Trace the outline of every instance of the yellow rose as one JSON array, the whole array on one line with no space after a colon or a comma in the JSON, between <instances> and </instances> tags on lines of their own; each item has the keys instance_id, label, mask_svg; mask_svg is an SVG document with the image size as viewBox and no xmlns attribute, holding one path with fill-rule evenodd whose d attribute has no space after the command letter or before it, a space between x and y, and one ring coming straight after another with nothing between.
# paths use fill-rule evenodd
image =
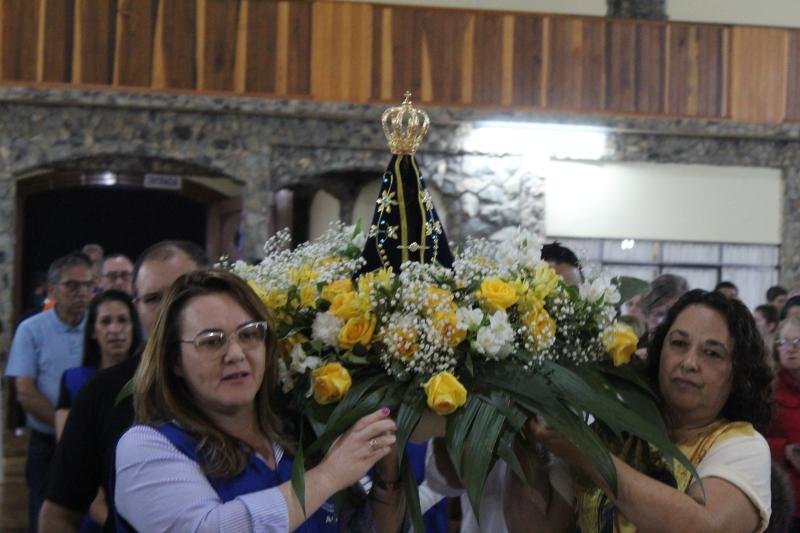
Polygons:
<instances>
[{"instance_id":1,"label":"yellow rose","mask_svg":"<svg viewBox=\"0 0 800 533\"><path fill-rule=\"evenodd\" d=\"M467 331L459 327L454 304L449 310L436 312L433 320L435 328L450 347L455 347L465 339Z\"/></svg>"},{"instance_id":2,"label":"yellow rose","mask_svg":"<svg viewBox=\"0 0 800 533\"><path fill-rule=\"evenodd\" d=\"M352 382L351 378L347 370L339 363L329 363L312 371L313 387L313 395L318 404L327 404L336 402L342 399L350 389Z\"/></svg>"},{"instance_id":3,"label":"yellow rose","mask_svg":"<svg viewBox=\"0 0 800 533\"><path fill-rule=\"evenodd\" d=\"M351 349L356 344L360 344L366 347L371 343L372 338L376 324L376 317L370 314L349 318L345 324L339 332L338 338L340 347L346 349Z\"/></svg>"},{"instance_id":4,"label":"yellow rose","mask_svg":"<svg viewBox=\"0 0 800 533\"><path fill-rule=\"evenodd\" d=\"M628 363L633 353L636 351L639 339L629 325L621 323L615 323L604 330L601 336L605 349L611 356L614 366L618 366Z\"/></svg>"},{"instance_id":5,"label":"yellow rose","mask_svg":"<svg viewBox=\"0 0 800 533\"><path fill-rule=\"evenodd\" d=\"M535 294L539 300L543 301L556 291L560 277L552 267L546 262L540 262L534 269L534 276L533 281Z\"/></svg>"},{"instance_id":6,"label":"yellow rose","mask_svg":"<svg viewBox=\"0 0 800 533\"><path fill-rule=\"evenodd\" d=\"M424 389L427 396L427 404L436 414L445 415L452 413L466 402L467 392L463 385L449 372L442 372L431 377L424 385Z\"/></svg>"},{"instance_id":7,"label":"yellow rose","mask_svg":"<svg viewBox=\"0 0 800 533\"><path fill-rule=\"evenodd\" d=\"M519 298L515 289L511 284L505 282L498 277L485 279L481 284L480 288L475 295L485 308L490 311L504 311L517 302Z\"/></svg>"},{"instance_id":8,"label":"yellow rose","mask_svg":"<svg viewBox=\"0 0 800 533\"><path fill-rule=\"evenodd\" d=\"M522 315L523 322L527 328L526 334L528 342L532 344L539 349L548 349L555 341L556 327L556 323L545 309L540 306L538 306Z\"/></svg>"},{"instance_id":9,"label":"yellow rose","mask_svg":"<svg viewBox=\"0 0 800 533\"><path fill-rule=\"evenodd\" d=\"M370 311L370 307L369 300L360 296L353 291L341 293L335 296L331 304L329 311L334 315L345 320L364 314Z\"/></svg>"},{"instance_id":10,"label":"yellow rose","mask_svg":"<svg viewBox=\"0 0 800 533\"><path fill-rule=\"evenodd\" d=\"M318 294L317 289L315 285L310 283L303 283L299 288L300 299L300 303L301 307L316 309L316 305Z\"/></svg>"},{"instance_id":11,"label":"yellow rose","mask_svg":"<svg viewBox=\"0 0 800 533\"><path fill-rule=\"evenodd\" d=\"M340 279L324 286L322 290L322 298L329 302L333 302L334 298L338 295L347 292L353 292L353 285L351 279Z\"/></svg>"},{"instance_id":12,"label":"yellow rose","mask_svg":"<svg viewBox=\"0 0 800 533\"><path fill-rule=\"evenodd\" d=\"M411 328L407 328L403 329L396 329L389 335L387 339L394 343L395 353L403 359L410 359L417 350L418 346L417 347L418 334L416 330Z\"/></svg>"},{"instance_id":13,"label":"yellow rose","mask_svg":"<svg viewBox=\"0 0 800 533\"><path fill-rule=\"evenodd\" d=\"M428 286L427 291L424 307L425 306L426 311L430 312L438 308L441 308L450 304L453 300L453 294L451 291L433 286Z\"/></svg>"}]
</instances>

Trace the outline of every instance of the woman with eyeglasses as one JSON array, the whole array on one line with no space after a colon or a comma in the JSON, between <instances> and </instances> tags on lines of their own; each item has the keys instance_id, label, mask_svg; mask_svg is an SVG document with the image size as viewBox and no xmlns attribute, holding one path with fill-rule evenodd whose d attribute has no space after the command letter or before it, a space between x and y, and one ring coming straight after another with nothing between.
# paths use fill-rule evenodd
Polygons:
<instances>
[{"instance_id":1,"label":"woman with eyeglasses","mask_svg":"<svg viewBox=\"0 0 800 533\"><path fill-rule=\"evenodd\" d=\"M78 391L98 369L108 368L121 362L134 354L140 348L141 338L139 319L131 299L126 293L116 290L108 290L95 297L89 304L86 325L84 333L82 366L66 370L62 377L59 397L55 412L55 422L56 440L60 439L73 400ZM108 508L101 488L91 506L89 514L80 528L83 532L99 530L107 518Z\"/></svg>"},{"instance_id":2,"label":"woman with eyeglasses","mask_svg":"<svg viewBox=\"0 0 800 533\"><path fill-rule=\"evenodd\" d=\"M795 493L794 532L800 529L800 317L787 318L777 327L774 354L779 369L773 397L776 407L776 416L766 435L772 454L773 460L782 466L787 472Z\"/></svg>"},{"instance_id":3,"label":"woman with eyeglasses","mask_svg":"<svg viewBox=\"0 0 800 533\"><path fill-rule=\"evenodd\" d=\"M291 484L292 457L297 445L274 405L277 381L276 344L267 309L245 282L226 271L212 270L189 273L179 278L165 297L135 378L134 403L137 423L117 443L115 502L120 526L142 531L337 531L349 527L338 522L330 499L335 493L357 483L373 466L382 479L398 479L397 461L393 449L396 425L385 408L363 418L333 444L321 463L305 472L305 514ZM401 495L390 485L363 510L373 513L378 531L399 530L404 508Z\"/></svg>"}]
</instances>

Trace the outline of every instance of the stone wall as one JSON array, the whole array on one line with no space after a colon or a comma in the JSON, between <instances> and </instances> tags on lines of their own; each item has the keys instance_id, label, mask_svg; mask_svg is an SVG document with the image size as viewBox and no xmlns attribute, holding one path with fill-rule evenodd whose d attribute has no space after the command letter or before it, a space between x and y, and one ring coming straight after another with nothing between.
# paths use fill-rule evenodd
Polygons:
<instances>
[{"instance_id":1,"label":"stone wall","mask_svg":"<svg viewBox=\"0 0 800 533\"><path fill-rule=\"evenodd\" d=\"M0 92L0 220L0 320L9 321L14 259L15 190L17 179L37 169L54 165L135 173L157 171L227 176L243 184L245 256L259 256L262 242L274 230L268 209L272 192L284 187L317 187L326 174L351 171L381 175L390 158L379 120L385 106L225 97L204 97L167 94L1 87ZM449 237L454 241L470 235L502 237L508 228L520 225L544 236L544 180L527 169L519 155L467 152L464 141L476 122L488 120L517 120L603 126L617 132L610 139L608 158L616 160L775 167L783 169L787 181L784 214L784 245L781 251L781 280L788 285L800 283L800 125L745 125L730 122L621 117L559 116L534 112L429 108L433 125L417 157L427 185L440 191L444 203L437 208L447 213Z\"/></svg>"}]
</instances>

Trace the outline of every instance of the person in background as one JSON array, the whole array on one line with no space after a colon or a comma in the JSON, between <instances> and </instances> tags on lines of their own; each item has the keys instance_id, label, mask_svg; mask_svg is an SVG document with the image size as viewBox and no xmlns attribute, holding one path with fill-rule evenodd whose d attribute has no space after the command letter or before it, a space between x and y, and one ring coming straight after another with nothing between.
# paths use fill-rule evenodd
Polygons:
<instances>
[{"instance_id":1,"label":"person in background","mask_svg":"<svg viewBox=\"0 0 800 533\"><path fill-rule=\"evenodd\" d=\"M800 317L800 296L790 296L786 301L781 311L780 318L781 321L791 317Z\"/></svg>"},{"instance_id":2,"label":"person in background","mask_svg":"<svg viewBox=\"0 0 800 533\"><path fill-rule=\"evenodd\" d=\"M714 287L714 292L717 292L730 299L734 299L738 298L738 290L737 286L733 283L729 281L721 281Z\"/></svg>"},{"instance_id":3,"label":"person in background","mask_svg":"<svg viewBox=\"0 0 800 533\"><path fill-rule=\"evenodd\" d=\"M783 467L787 472L794 490L795 498L795 506L792 531L800 531L800 318L792 317L781 322L777 330L777 339L774 345L773 355L779 369L773 398L777 411L776 416L765 435L770 446L773 460Z\"/></svg>"},{"instance_id":4,"label":"person in background","mask_svg":"<svg viewBox=\"0 0 800 533\"><path fill-rule=\"evenodd\" d=\"M788 293L787 289L779 285L777 285L769 288L766 293L766 298L767 304L773 307L780 314L786 301Z\"/></svg>"},{"instance_id":5,"label":"person in background","mask_svg":"<svg viewBox=\"0 0 800 533\"><path fill-rule=\"evenodd\" d=\"M636 294L622 304L622 314L625 316L629 316L634 317L640 321L643 325L646 324L646 317L642 305L642 299L645 294Z\"/></svg>"},{"instance_id":6,"label":"person in background","mask_svg":"<svg viewBox=\"0 0 800 533\"><path fill-rule=\"evenodd\" d=\"M777 310L772 306L765 304L763 304L756 307L754 311L754 318L757 326L765 342L765 344L768 348L773 346L774 338L774 334L779 322L779 316Z\"/></svg>"},{"instance_id":7,"label":"person in background","mask_svg":"<svg viewBox=\"0 0 800 533\"><path fill-rule=\"evenodd\" d=\"M126 256L122 254L114 254L106 256L102 263L100 283L100 288L103 290L115 289L123 292L131 296L133 293L132 277L133 273L133 265L130 259Z\"/></svg>"},{"instance_id":8,"label":"person in background","mask_svg":"<svg viewBox=\"0 0 800 533\"><path fill-rule=\"evenodd\" d=\"M583 282L583 275L579 260L574 252L557 241L547 244L542 247L541 254L541 260L548 262L559 275L561 275L565 282L569 285L577 287Z\"/></svg>"},{"instance_id":9,"label":"person in background","mask_svg":"<svg viewBox=\"0 0 800 533\"><path fill-rule=\"evenodd\" d=\"M101 245L95 243L91 243L83 246L81 250L84 254L88 256L92 264L92 274L93 274L96 286L99 286L101 273L101 269L104 255L104 251Z\"/></svg>"},{"instance_id":10,"label":"person in background","mask_svg":"<svg viewBox=\"0 0 800 533\"><path fill-rule=\"evenodd\" d=\"M141 327L131 299L126 293L111 288L96 296L89 305L84 337L82 366L65 370L62 379L58 402L55 413L56 441L60 439L73 399L82 386L99 369L110 368L138 352L141 342ZM98 486L98 493L82 523L80 531L86 533L100 531L108 516L108 508L103 490Z\"/></svg>"},{"instance_id":11,"label":"person in background","mask_svg":"<svg viewBox=\"0 0 800 533\"><path fill-rule=\"evenodd\" d=\"M44 310L47 299L47 276L45 272L37 271L31 275L31 280L32 290L26 299L25 310L20 322Z\"/></svg>"},{"instance_id":12,"label":"person in background","mask_svg":"<svg viewBox=\"0 0 800 533\"><path fill-rule=\"evenodd\" d=\"M665 318L670 307L685 293L689 290L688 282L683 277L672 274L662 274L653 280L650 289L642 298L641 303L644 313L648 332L652 333Z\"/></svg>"},{"instance_id":13,"label":"person in background","mask_svg":"<svg viewBox=\"0 0 800 533\"><path fill-rule=\"evenodd\" d=\"M133 377L140 360L137 355L107 369L98 371L79 391L73 400L69 416L56 450L46 494L46 500L42 506L40 529L41 533L78 531L82 518L97 495L97 487L103 485L109 504L113 505L113 477L114 451L117 440L133 424L134 416L131 396L117 400L120 392ZM195 244L187 241L162 241L145 250L139 257L134 269L135 306L141 321L143 337L147 338L152 330L163 296L175 279L190 271L207 266L209 262L203 250ZM110 515L104 526L104 531L115 531L114 519Z\"/></svg>"},{"instance_id":14,"label":"person in background","mask_svg":"<svg viewBox=\"0 0 800 533\"><path fill-rule=\"evenodd\" d=\"M81 360L86 311L94 286L90 259L81 253L73 253L54 260L48 271L48 291L56 303L51 310L34 315L21 323L14 334L6 373L6 377L14 377L18 401L26 413L26 424L31 430L26 467L26 479L29 491L29 531L37 531L37 519L42 502L46 476L55 447L54 430L54 415L61 377L65 370L79 365Z\"/></svg>"}]
</instances>

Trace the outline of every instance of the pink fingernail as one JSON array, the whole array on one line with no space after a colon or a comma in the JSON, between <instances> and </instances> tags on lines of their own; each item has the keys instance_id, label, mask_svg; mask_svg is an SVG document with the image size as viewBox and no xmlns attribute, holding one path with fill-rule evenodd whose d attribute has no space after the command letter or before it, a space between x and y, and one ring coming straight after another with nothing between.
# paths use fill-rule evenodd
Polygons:
<instances>
[{"instance_id":1,"label":"pink fingernail","mask_svg":"<svg viewBox=\"0 0 800 533\"><path fill-rule=\"evenodd\" d=\"M390 413L391 412L390 408L386 407L384 407L381 411L384 416L388 416Z\"/></svg>"}]
</instances>

